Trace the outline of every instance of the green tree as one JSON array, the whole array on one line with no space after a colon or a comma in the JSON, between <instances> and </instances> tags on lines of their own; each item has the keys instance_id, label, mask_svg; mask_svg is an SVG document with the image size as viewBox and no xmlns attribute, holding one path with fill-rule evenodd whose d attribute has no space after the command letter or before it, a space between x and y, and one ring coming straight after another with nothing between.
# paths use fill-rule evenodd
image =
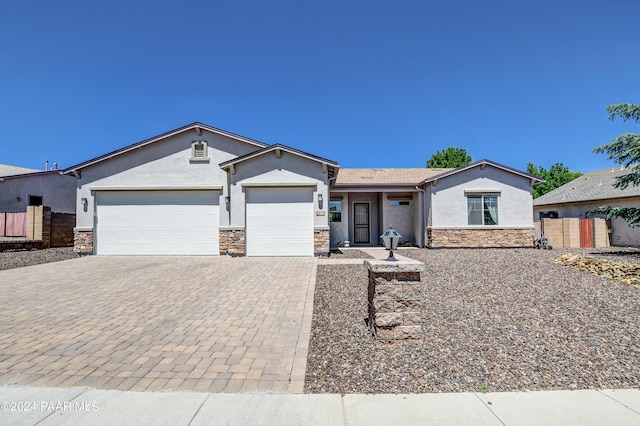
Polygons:
<instances>
[{"instance_id":1,"label":"green tree","mask_svg":"<svg viewBox=\"0 0 640 426\"><path fill-rule=\"evenodd\" d=\"M455 168L465 166L473 162L472 157L468 155L465 149L450 147L445 150L436 152L426 163L426 168Z\"/></svg>"},{"instance_id":2,"label":"green tree","mask_svg":"<svg viewBox=\"0 0 640 426\"><path fill-rule=\"evenodd\" d=\"M608 159L612 160L630 170L628 174L618 177L614 187L624 190L630 185L636 186L640 185L640 134L634 133L625 133L616 137L608 143L594 149L593 152L607 154ZM602 206L599 208L588 213L592 215L597 214L602 214L609 218L615 218L619 217L628 222L630 227L640 227L640 208L625 207ZM618 117L625 121L634 121L640 125L640 104L611 104L606 109L610 120L613 121Z\"/></svg>"},{"instance_id":3,"label":"green tree","mask_svg":"<svg viewBox=\"0 0 640 426\"><path fill-rule=\"evenodd\" d=\"M561 163L555 163L547 170L541 166L536 166L531 162L527 164L527 171L531 174L544 180L544 182L535 185L532 190L533 198L537 198L581 176L584 173L572 171Z\"/></svg>"}]
</instances>

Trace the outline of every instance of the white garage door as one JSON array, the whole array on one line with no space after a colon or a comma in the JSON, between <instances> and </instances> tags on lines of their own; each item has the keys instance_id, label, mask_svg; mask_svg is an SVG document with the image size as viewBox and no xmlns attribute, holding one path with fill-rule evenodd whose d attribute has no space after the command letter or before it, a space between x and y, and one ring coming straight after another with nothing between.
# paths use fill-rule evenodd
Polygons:
<instances>
[{"instance_id":1,"label":"white garage door","mask_svg":"<svg viewBox=\"0 0 640 426\"><path fill-rule=\"evenodd\" d=\"M95 243L98 255L219 255L219 191L110 191L97 193L97 233Z\"/></svg>"},{"instance_id":2,"label":"white garage door","mask_svg":"<svg viewBox=\"0 0 640 426\"><path fill-rule=\"evenodd\" d=\"M246 196L246 256L314 256L314 229L313 188L268 188L248 188Z\"/></svg>"}]
</instances>

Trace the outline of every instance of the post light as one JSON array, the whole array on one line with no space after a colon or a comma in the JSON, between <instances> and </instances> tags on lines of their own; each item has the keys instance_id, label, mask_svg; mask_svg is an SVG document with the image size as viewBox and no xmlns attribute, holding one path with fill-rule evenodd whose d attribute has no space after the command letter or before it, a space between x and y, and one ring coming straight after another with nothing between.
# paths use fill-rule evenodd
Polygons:
<instances>
[{"instance_id":1,"label":"post light","mask_svg":"<svg viewBox=\"0 0 640 426\"><path fill-rule=\"evenodd\" d=\"M393 230L391 224L388 229L379 237L383 239L385 248L390 251L387 261L398 261L394 256L393 251L397 249L400 240L402 236L395 230Z\"/></svg>"}]
</instances>

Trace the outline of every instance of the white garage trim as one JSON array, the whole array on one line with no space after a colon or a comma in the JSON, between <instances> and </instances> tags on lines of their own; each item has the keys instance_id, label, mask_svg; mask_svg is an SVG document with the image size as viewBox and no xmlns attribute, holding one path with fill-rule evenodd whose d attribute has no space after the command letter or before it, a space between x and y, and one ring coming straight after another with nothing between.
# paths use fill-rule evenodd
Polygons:
<instances>
[{"instance_id":1,"label":"white garage trim","mask_svg":"<svg viewBox=\"0 0 640 426\"><path fill-rule=\"evenodd\" d=\"M220 185L216 185L214 186L156 186L152 187L146 186L95 186L89 187L90 191L186 191L221 190L224 188Z\"/></svg>"},{"instance_id":2,"label":"white garage trim","mask_svg":"<svg viewBox=\"0 0 640 426\"><path fill-rule=\"evenodd\" d=\"M246 256L314 256L314 225L313 188L274 188L246 188Z\"/></svg>"},{"instance_id":3,"label":"white garage trim","mask_svg":"<svg viewBox=\"0 0 640 426\"><path fill-rule=\"evenodd\" d=\"M219 255L219 191L129 191L96 191L96 226L95 246L97 255Z\"/></svg>"},{"instance_id":4,"label":"white garage trim","mask_svg":"<svg viewBox=\"0 0 640 426\"><path fill-rule=\"evenodd\" d=\"M249 188L253 187L258 188L285 188L292 187L317 188L317 182L287 182L279 183L267 182L263 183L255 182L245 182L240 185L245 188Z\"/></svg>"}]
</instances>

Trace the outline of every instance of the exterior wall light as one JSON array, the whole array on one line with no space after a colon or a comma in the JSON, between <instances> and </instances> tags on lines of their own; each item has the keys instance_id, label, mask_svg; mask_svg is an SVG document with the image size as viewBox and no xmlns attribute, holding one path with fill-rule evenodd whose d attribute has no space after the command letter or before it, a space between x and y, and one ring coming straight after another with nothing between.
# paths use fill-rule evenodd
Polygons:
<instances>
[{"instance_id":1,"label":"exterior wall light","mask_svg":"<svg viewBox=\"0 0 640 426\"><path fill-rule=\"evenodd\" d=\"M318 194L318 208L321 209L323 208L323 194Z\"/></svg>"},{"instance_id":2,"label":"exterior wall light","mask_svg":"<svg viewBox=\"0 0 640 426\"><path fill-rule=\"evenodd\" d=\"M81 203L83 207L84 212L87 212L88 206L88 202L87 198L81 198Z\"/></svg>"}]
</instances>

